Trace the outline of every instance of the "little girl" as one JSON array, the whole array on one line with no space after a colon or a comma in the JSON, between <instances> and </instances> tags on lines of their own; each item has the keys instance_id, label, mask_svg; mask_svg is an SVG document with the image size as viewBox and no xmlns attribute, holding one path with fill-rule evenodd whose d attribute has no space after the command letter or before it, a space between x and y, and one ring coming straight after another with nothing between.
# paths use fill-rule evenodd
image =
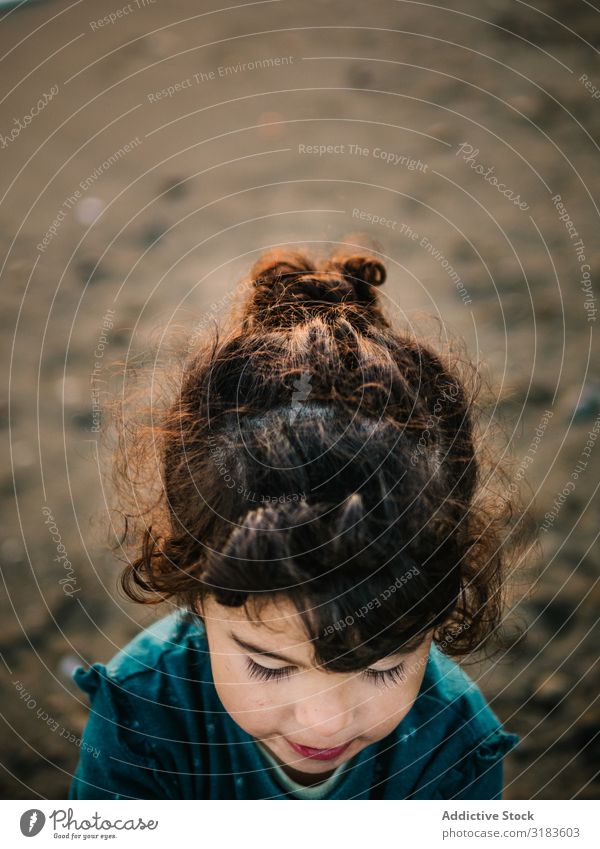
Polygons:
<instances>
[{"instance_id":1,"label":"little girl","mask_svg":"<svg viewBox=\"0 0 600 849\"><path fill-rule=\"evenodd\" d=\"M127 516L127 534L137 546L122 575L122 586L132 599L149 605L167 600L173 611L137 636L109 662L75 670L75 681L91 697L91 710L70 795L74 799L502 799L502 758L520 739L505 729L476 686L450 655L466 655L498 636L504 605L505 573L517 546L513 501L485 487L482 446L475 439L474 398L457 366L391 325L375 291L386 279L386 269L374 252L338 253L324 259L284 250L264 254L251 269L247 295L231 328L203 341L188 360L174 401L149 431L160 493L137 536L134 513Z\"/></svg>"}]
</instances>

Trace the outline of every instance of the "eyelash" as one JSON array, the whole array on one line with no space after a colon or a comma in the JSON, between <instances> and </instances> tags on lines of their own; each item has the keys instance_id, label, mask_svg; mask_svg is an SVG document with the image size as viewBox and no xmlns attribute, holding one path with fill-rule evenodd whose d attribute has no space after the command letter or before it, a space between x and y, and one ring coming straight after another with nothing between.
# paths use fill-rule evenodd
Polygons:
<instances>
[{"instance_id":1,"label":"eyelash","mask_svg":"<svg viewBox=\"0 0 600 849\"><path fill-rule=\"evenodd\" d=\"M382 684L395 684L406 680L404 663L403 662L388 670L383 671L368 669L364 671L365 675L375 680L375 683Z\"/></svg>"},{"instance_id":2,"label":"eyelash","mask_svg":"<svg viewBox=\"0 0 600 849\"><path fill-rule=\"evenodd\" d=\"M261 680L278 681L290 676L292 672L293 667L283 667L279 669L271 669L258 664L248 657L246 658L249 676ZM377 684L394 684L405 680L404 666L403 662L388 670L378 670L368 669L364 670L362 674L371 679Z\"/></svg>"}]
</instances>

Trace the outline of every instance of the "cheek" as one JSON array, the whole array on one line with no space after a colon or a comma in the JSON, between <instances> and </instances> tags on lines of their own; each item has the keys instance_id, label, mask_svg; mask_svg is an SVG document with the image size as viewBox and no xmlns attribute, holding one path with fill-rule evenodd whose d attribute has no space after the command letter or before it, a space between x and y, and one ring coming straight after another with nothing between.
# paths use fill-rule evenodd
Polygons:
<instances>
[{"instance_id":1,"label":"cheek","mask_svg":"<svg viewBox=\"0 0 600 849\"><path fill-rule=\"evenodd\" d=\"M407 684L406 686L388 690L380 693L371 700L367 714L369 724L365 730L366 735L375 739L380 739L392 732L412 708L419 689L415 684Z\"/></svg>"},{"instance_id":2,"label":"cheek","mask_svg":"<svg viewBox=\"0 0 600 849\"><path fill-rule=\"evenodd\" d=\"M225 708L233 720L245 731L252 736L262 738L278 731L283 713L277 705L273 705L268 699L262 696L255 684L250 684L244 687L236 688L228 688L224 696L220 696Z\"/></svg>"},{"instance_id":3,"label":"cheek","mask_svg":"<svg viewBox=\"0 0 600 849\"><path fill-rule=\"evenodd\" d=\"M221 683L215 688L224 707L234 720L244 728L260 726L269 720L276 711L276 707L263 697L254 684L229 685Z\"/></svg>"},{"instance_id":4,"label":"cheek","mask_svg":"<svg viewBox=\"0 0 600 849\"><path fill-rule=\"evenodd\" d=\"M280 715L281 711L279 704L273 697L272 689L248 678L244 661L227 658L223 658L213 663L213 676L217 693L225 709L235 722L246 731L255 736L259 733L272 731L273 724Z\"/></svg>"}]
</instances>

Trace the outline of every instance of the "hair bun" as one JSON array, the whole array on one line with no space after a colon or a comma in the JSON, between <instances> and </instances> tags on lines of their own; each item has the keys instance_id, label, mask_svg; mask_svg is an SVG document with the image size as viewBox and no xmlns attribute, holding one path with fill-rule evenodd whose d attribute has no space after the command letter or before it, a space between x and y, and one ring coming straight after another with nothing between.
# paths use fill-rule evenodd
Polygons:
<instances>
[{"instance_id":1,"label":"hair bun","mask_svg":"<svg viewBox=\"0 0 600 849\"><path fill-rule=\"evenodd\" d=\"M345 254L333 256L329 261L329 267L338 269L347 281L351 283L355 289L359 300L370 303L376 299L376 295L371 288L385 284L387 276L386 266L375 256L363 253L355 254Z\"/></svg>"},{"instance_id":2,"label":"hair bun","mask_svg":"<svg viewBox=\"0 0 600 849\"><path fill-rule=\"evenodd\" d=\"M377 257L363 251L352 254L338 254L317 263L302 251L290 249L273 249L260 256L251 269L249 279L253 290L245 307L244 318L246 328L248 324L274 327L291 327L317 314L328 318L338 314L330 311L335 307L354 307L353 323L363 325L382 320L378 310L377 297L374 288L386 281L386 268ZM356 307L371 307L363 316Z\"/></svg>"},{"instance_id":3,"label":"hair bun","mask_svg":"<svg viewBox=\"0 0 600 849\"><path fill-rule=\"evenodd\" d=\"M250 276L254 286L268 285L272 286L281 281L285 286L299 276L316 271L314 264L300 251L276 249L266 252L254 264L250 272Z\"/></svg>"}]
</instances>

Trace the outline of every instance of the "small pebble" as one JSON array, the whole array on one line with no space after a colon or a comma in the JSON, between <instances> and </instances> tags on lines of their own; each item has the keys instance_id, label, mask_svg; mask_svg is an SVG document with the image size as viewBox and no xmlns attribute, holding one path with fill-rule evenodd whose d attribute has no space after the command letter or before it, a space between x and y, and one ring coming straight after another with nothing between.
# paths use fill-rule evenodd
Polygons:
<instances>
[{"instance_id":1,"label":"small pebble","mask_svg":"<svg viewBox=\"0 0 600 849\"><path fill-rule=\"evenodd\" d=\"M559 704L569 689L569 683L567 677L561 673L557 672L538 680L538 684L534 691L533 698L534 701L546 707L553 707Z\"/></svg>"},{"instance_id":2,"label":"small pebble","mask_svg":"<svg viewBox=\"0 0 600 849\"><path fill-rule=\"evenodd\" d=\"M159 223L153 223L144 228L140 234L139 241L142 246L147 247L155 247L165 233L167 228Z\"/></svg>"},{"instance_id":3,"label":"small pebble","mask_svg":"<svg viewBox=\"0 0 600 849\"><path fill-rule=\"evenodd\" d=\"M354 88L363 88L372 81L372 74L370 70L362 65L352 65L347 74L348 84Z\"/></svg>"},{"instance_id":4,"label":"small pebble","mask_svg":"<svg viewBox=\"0 0 600 849\"><path fill-rule=\"evenodd\" d=\"M160 190L160 193L165 200L174 201L181 199L188 193L188 185L184 177L175 177L177 176L166 179Z\"/></svg>"},{"instance_id":5,"label":"small pebble","mask_svg":"<svg viewBox=\"0 0 600 849\"><path fill-rule=\"evenodd\" d=\"M71 416L71 423L77 428L84 431L91 431L93 427L97 426L99 422L98 416L94 416L91 410L89 411L82 411Z\"/></svg>"},{"instance_id":6,"label":"small pebble","mask_svg":"<svg viewBox=\"0 0 600 849\"><path fill-rule=\"evenodd\" d=\"M67 404L75 405L82 402L84 395L84 390L82 382L77 378L67 376L56 381L54 387L57 398Z\"/></svg>"},{"instance_id":7,"label":"small pebble","mask_svg":"<svg viewBox=\"0 0 600 849\"><path fill-rule=\"evenodd\" d=\"M17 538L8 538L2 542L0 549L1 556L4 561L10 563L19 563L24 561L24 553L22 545Z\"/></svg>"},{"instance_id":8,"label":"small pebble","mask_svg":"<svg viewBox=\"0 0 600 849\"><path fill-rule=\"evenodd\" d=\"M600 412L600 387L594 386L584 389L581 398L575 408L573 419L574 422L590 421L596 418Z\"/></svg>"},{"instance_id":9,"label":"small pebble","mask_svg":"<svg viewBox=\"0 0 600 849\"><path fill-rule=\"evenodd\" d=\"M88 226L94 222L99 216L103 210L105 205L103 201L96 197L85 197L75 207L75 217L78 222L84 226Z\"/></svg>"},{"instance_id":10,"label":"small pebble","mask_svg":"<svg viewBox=\"0 0 600 849\"><path fill-rule=\"evenodd\" d=\"M79 658L72 654L68 654L60 658L58 665L58 674L69 680L71 680L74 670L78 667L82 665L82 661Z\"/></svg>"},{"instance_id":11,"label":"small pebble","mask_svg":"<svg viewBox=\"0 0 600 849\"><path fill-rule=\"evenodd\" d=\"M90 259L83 259L76 262L75 269L77 274L81 282L85 284L94 284L108 278L108 273L101 265L97 265L96 260Z\"/></svg>"},{"instance_id":12,"label":"small pebble","mask_svg":"<svg viewBox=\"0 0 600 849\"><path fill-rule=\"evenodd\" d=\"M18 467L27 467L31 466L36 458L34 451L29 444L22 440L19 440L12 443L11 448L11 456L13 464Z\"/></svg>"}]
</instances>

